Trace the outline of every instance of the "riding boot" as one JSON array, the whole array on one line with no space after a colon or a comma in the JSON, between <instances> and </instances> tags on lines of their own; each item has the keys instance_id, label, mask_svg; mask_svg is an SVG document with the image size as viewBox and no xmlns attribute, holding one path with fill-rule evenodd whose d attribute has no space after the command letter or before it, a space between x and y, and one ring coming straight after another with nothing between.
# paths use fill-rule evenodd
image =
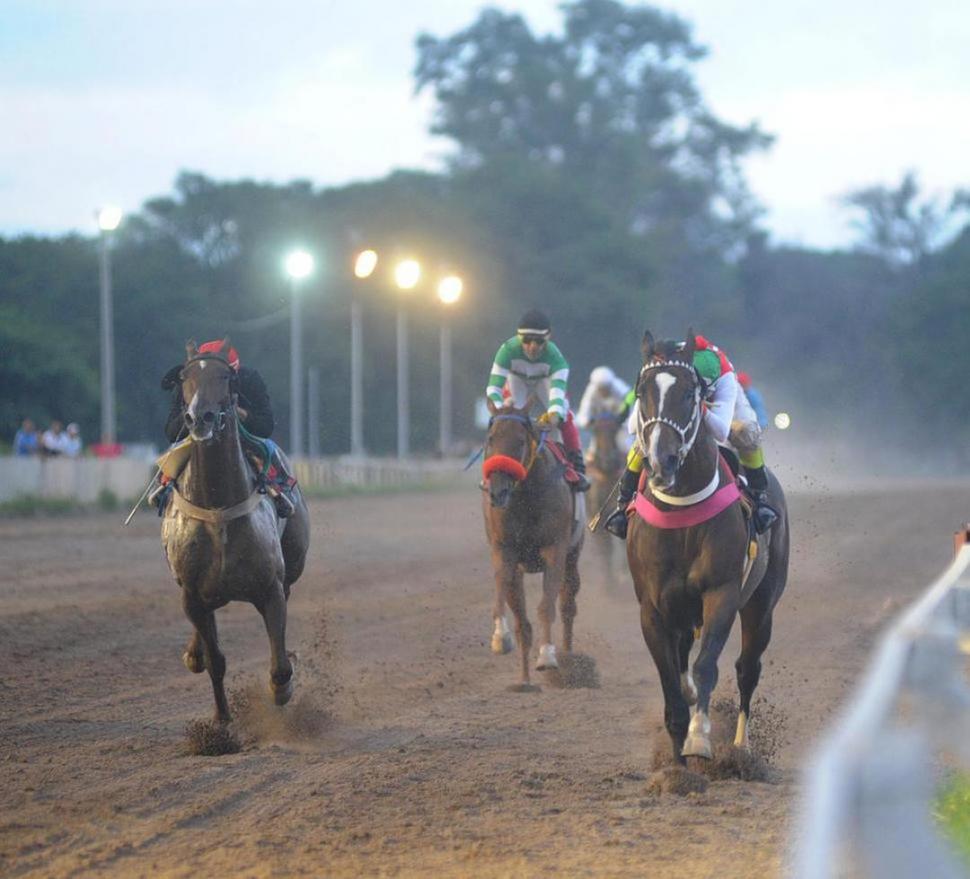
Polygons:
<instances>
[{"instance_id":1,"label":"riding boot","mask_svg":"<svg viewBox=\"0 0 970 879\"><path fill-rule=\"evenodd\" d=\"M768 486L765 468L763 466L755 468L744 467L745 473L747 479L749 492L756 505L753 515L755 529L758 534L762 534L769 530L779 518L779 513L768 503Z\"/></svg>"},{"instance_id":2,"label":"riding boot","mask_svg":"<svg viewBox=\"0 0 970 879\"><path fill-rule=\"evenodd\" d=\"M627 508L637 489L640 473L627 469L621 479L616 508L603 525L605 530L621 539L626 539L628 526Z\"/></svg>"},{"instance_id":3,"label":"riding boot","mask_svg":"<svg viewBox=\"0 0 970 879\"><path fill-rule=\"evenodd\" d=\"M570 449L566 451L567 458L578 476L577 480L571 484L571 488L577 492L583 492L588 491L591 485L585 475L586 471L585 459L582 451Z\"/></svg>"},{"instance_id":4,"label":"riding boot","mask_svg":"<svg viewBox=\"0 0 970 879\"><path fill-rule=\"evenodd\" d=\"M151 506L156 508L159 517L163 516L171 493L173 482L162 475L160 470L154 477L147 496L147 503Z\"/></svg>"}]
</instances>

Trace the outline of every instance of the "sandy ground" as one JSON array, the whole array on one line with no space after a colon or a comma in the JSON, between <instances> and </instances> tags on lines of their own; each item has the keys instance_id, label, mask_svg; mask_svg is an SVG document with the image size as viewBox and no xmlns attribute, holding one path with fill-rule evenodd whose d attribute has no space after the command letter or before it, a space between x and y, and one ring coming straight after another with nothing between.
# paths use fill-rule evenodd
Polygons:
<instances>
[{"instance_id":1,"label":"sandy ground","mask_svg":"<svg viewBox=\"0 0 970 879\"><path fill-rule=\"evenodd\" d=\"M802 760L863 667L880 626L950 561L952 532L970 515L967 485L917 484L885 490L827 491L790 479L794 557L788 590L778 612L753 724L776 767L772 782L713 781L703 794L654 793L649 785L662 710L656 674L642 641L629 577L611 588L587 558L576 644L599 677L599 687L562 688L545 679L541 693L513 693L516 658L488 652L492 583L475 490L314 503L311 561L290 602L289 648L297 653L297 696L282 710L263 704L268 672L268 646L259 616L247 605L220 611L220 632L237 706L248 700L242 752L218 757L189 756L186 726L213 710L208 678L189 674L179 659L189 628L161 553L157 519L145 514L124 530L117 515L0 523L0 875L14 876L573 876L730 877L783 875L798 803ZM722 657L718 697L734 699L734 638ZM538 587L529 582L532 619Z\"/></svg>"}]
</instances>

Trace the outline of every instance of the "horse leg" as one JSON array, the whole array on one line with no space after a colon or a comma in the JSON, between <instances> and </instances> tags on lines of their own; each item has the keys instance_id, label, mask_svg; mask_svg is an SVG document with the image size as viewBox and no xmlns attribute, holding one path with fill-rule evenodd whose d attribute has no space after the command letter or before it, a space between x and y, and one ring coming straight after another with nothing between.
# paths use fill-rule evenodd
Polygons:
<instances>
[{"instance_id":1,"label":"horse leg","mask_svg":"<svg viewBox=\"0 0 970 879\"><path fill-rule=\"evenodd\" d=\"M183 662L187 669L196 674L205 671L204 646L202 639L197 629L193 629L193 632L186 646L182 656Z\"/></svg>"},{"instance_id":2,"label":"horse leg","mask_svg":"<svg viewBox=\"0 0 970 879\"><path fill-rule=\"evenodd\" d=\"M226 664L224 656L219 649L214 612L206 609L198 599L183 587L183 609L195 628L197 635L201 638L204 649L205 665L208 669L212 685L216 707L215 720L219 723L228 723L231 719L224 687L224 680Z\"/></svg>"},{"instance_id":3,"label":"horse leg","mask_svg":"<svg viewBox=\"0 0 970 879\"><path fill-rule=\"evenodd\" d=\"M568 654L573 651L573 633L574 621L577 614L577 603L576 599L580 586L580 577L578 567L579 550L570 550L567 555L563 580L559 595L560 613L562 617L563 635L563 651Z\"/></svg>"},{"instance_id":4,"label":"horse leg","mask_svg":"<svg viewBox=\"0 0 970 879\"><path fill-rule=\"evenodd\" d=\"M293 690L292 676L293 670L285 649L286 601L282 582L276 582L259 609L263 617L271 648L270 687L276 705L284 705L290 700Z\"/></svg>"},{"instance_id":5,"label":"horse leg","mask_svg":"<svg viewBox=\"0 0 970 879\"><path fill-rule=\"evenodd\" d=\"M718 679L718 659L730 632L737 609L731 590L737 591L737 584L729 584L719 589L705 593L703 603L703 623L700 650L694 665L694 677L697 689L697 702L682 752L685 757L694 756L710 759L713 755L710 739L710 720L709 713L710 699Z\"/></svg>"},{"instance_id":6,"label":"horse leg","mask_svg":"<svg viewBox=\"0 0 970 879\"><path fill-rule=\"evenodd\" d=\"M493 632L491 640L491 649L494 654L508 654L513 648L513 637L506 616L505 584L503 579L496 576L495 583L495 601L493 609Z\"/></svg>"},{"instance_id":7,"label":"horse leg","mask_svg":"<svg viewBox=\"0 0 970 879\"><path fill-rule=\"evenodd\" d=\"M680 764L686 763L682 751L690 719L690 711L680 686L680 665L675 635L666 631L663 622L655 608L646 599L641 605L641 627L643 636L658 671L665 703L664 714L665 727L670 737L674 759Z\"/></svg>"},{"instance_id":8,"label":"horse leg","mask_svg":"<svg viewBox=\"0 0 970 879\"><path fill-rule=\"evenodd\" d=\"M681 690L688 705L694 705L697 700L697 691L689 667L689 657L694 641L693 629L680 632L678 649L679 659L679 667L681 679Z\"/></svg>"},{"instance_id":9,"label":"horse leg","mask_svg":"<svg viewBox=\"0 0 970 879\"><path fill-rule=\"evenodd\" d=\"M736 747L747 749L749 745L748 732L748 721L750 717L751 698L760 678L762 668L761 657L770 642L772 627L772 609L762 601L757 601L757 592L741 611L742 640L740 653L735 665L740 699L740 706L734 743Z\"/></svg>"},{"instance_id":10,"label":"horse leg","mask_svg":"<svg viewBox=\"0 0 970 879\"><path fill-rule=\"evenodd\" d=\"M555 646L552 639L552 627L556 617L556 598L564 584L566 561L568 548L563 541L541 551L544 562L544 568L542 576L542 596L537 608L540 626L540 645L536 668L541 671L558 668Z\"/></svg>"},{"instance_id":11,"label":"horse leg","mask_svg":"<svg viewBox=\"0 0 970 879\"><path fill-rule=\"evenodd\" d=\"M505 599L513 615L515 622L515 633L520 652L521 668L520 688L531 689L529 662L529 656L533 640L532 628L527 616L525 604L525 596L522 570L513 562L510 569L503 565L503 574L496 573L497 580L502 575Z\"/></svg>"}]
</instances>

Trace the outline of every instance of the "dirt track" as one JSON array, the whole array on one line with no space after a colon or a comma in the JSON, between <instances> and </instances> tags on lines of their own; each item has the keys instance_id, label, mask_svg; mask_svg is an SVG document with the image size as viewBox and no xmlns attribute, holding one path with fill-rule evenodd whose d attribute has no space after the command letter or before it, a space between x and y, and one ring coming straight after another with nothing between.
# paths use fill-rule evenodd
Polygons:
<instances>
[{"instance_id":1,"label":"dirt track","mask_svg":"<svg viewBox=\"0 0 970 879\"><path fill-rule=\"evenodd\" d=\"M777 747L775 782L713 781L705 793L681 797L647 790L662 711L656 675L640 635L631 587L607 593L588 558L577 626L577 650L593 658L602 686L512 694L516 659L488 652L492 584L475 491L314 503L312 560L290 603L289 648L297 653L297 695L287 708L251 711L242 753L218 757L187 756L186 723L212 713L209 679L186 672L179 655L190 629L161 554L157 520L145 514L124 530L117 515L0 523L0 873L4 876L355 876L770 876L782 874L797 797L801 759L866 661L874 636L887 617L950 561L950 534L970 513L967 488L925 484L902 494L799 492L789 481L794 541L793 567L759 690L761 739ZM269 651L260 618L249 606L232 606L218 617L231 690L264 693ZM734 699L734 639L722 655L719 694ZM537 587L528 584L532 619Z\"/></svg>"}]
</instances>

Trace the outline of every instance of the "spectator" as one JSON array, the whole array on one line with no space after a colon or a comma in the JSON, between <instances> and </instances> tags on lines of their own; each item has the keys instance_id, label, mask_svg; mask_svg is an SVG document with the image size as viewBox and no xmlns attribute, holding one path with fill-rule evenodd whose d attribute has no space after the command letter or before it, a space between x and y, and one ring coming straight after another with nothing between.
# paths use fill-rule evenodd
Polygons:
<instances>
[{"instance_id":1,"label":"spectator","mask_svg":"<svg viewBox=\"0 0 970 879\"><path fill-rule=\"evenodd\" d=\"M49 430L45 431L42 437L42 453L46 456L59 456L64 454L67 438L67 436L63 430L62 422L56 419L52 419Z\"/></svg>"},{"instance_id":2,"label":"spectator","mask_svg":"<svg viewBox=\"0 0 970 879\"><path fill-rule=\"evenodd\" d=\"M66 429L66 438L64 442L64 454L69 457L78 457L82 449L82 441L79 432L79 424L71 422Z\"/></svg>"},{"instance_id":3,"label":"spectator","mask_svg":"<svg viewBox=\"0 0 970 879\"><path fill-rule=\"evenodd\" d=\"M20 456L36 455L40 449L40 440L34 422L29 418L25 418L22 423L21 428L16 432L13 443L13 451L15 455Z\"/></svg>"}]
</instances>

